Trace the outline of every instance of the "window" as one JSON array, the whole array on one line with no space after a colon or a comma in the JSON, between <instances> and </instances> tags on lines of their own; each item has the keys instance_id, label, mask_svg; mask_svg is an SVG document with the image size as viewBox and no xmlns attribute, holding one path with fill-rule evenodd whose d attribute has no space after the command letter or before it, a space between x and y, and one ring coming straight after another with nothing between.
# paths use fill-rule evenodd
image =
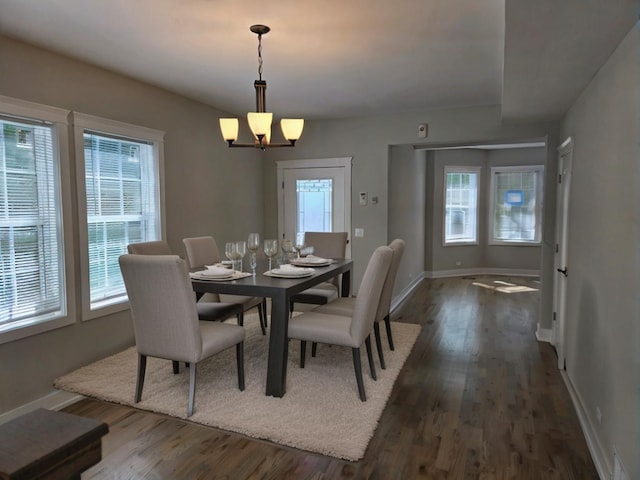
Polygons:
<instances>
[{"instance_id":1,"label":"window","mask_svg":"<svg viewBox=\"0 0 640 480\"><path fill-rule=\"evenodd\" d=\"M444 184L444 241L444 245L459 244L477 244L478 191L480 168L474 167L445 167Z\"/></svg>"},{"instance_id":2,"label":"window","mask_svg":"<svg viewBox=\"0 0 640 480\"><path fill-rule=\"evenodd\" d=\"M491 191L490 244L538 244L541 240L541 213L543 173L543 166L525 166L521 167L492 167L491 182Z\"/></svg>"},{"instance_id":3,"label":"window","mask_svg":"<svg viewBox=\"0 0 640 480\"><path fill-rule=\"evenodd\" d=\"M9 341L70 323L67 310L67 282L64 240L61 162L65 166L64 170L68 173L68 157L66 121L69 112L0 96L0 342Z\"/></svg>"},{"instance_id":4,"label":"window","mask_svg":"<svg viewBox=\"0 0 640 480\"><path fill-rule=\"evenodd\" d=\"M85 115L74 114L80 196L79 206L84 207L82 222L83 238L81 242L86 251L86 264L83 268L83 308L84 318L91 318L126 308L126 292L119 267L118 258L127 251L127 244L162 239L160 172L161 174L162 133L142 128L96 118Z\"/></svg>"}]
</instances>

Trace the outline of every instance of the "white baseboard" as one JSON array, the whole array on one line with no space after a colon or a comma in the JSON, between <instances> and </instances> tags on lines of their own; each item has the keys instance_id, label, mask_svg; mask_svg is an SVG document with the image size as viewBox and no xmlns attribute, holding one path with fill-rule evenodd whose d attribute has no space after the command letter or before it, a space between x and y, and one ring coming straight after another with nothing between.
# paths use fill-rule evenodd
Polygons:
<instances>
[{"instance_id":1,"label":"white baseboard","mask_svg":"<svg viewBox=\"0 0 640 480\"><path fill-rule=\"evenodd\" d=\"M543 342L552 343L553 337L553 330L551 329L546 329L540 328L540 326L538 323L536 333L536 337L539 342Z\"/></svg>"},{"instance_id":2,"label":"white baseboard","mask_svg":"<svg viewBox=\"0 0 640 480\"><path fill-rule=\"evenodd\" d=\"M406 298L408 298L413 291L425 277L425 271L419 275L407 286L397 295L392 299L390 311L392 314Z\"/></svg>"},{"instance_id":3,"label":"white baseboard","mask_svg":"<svg viewBox=\"0 0 640 480\"><path fill-rule=\"evenodd\" d=\"M468 269L440 270L434 271L428 271L424 272L424 278L440 278L457 277L473 275L488 275L511 276L540 277L540 270L520 269L496 268L470 268Z\"/></svg>"},{"instance_id":4,"label":"white baseboard","mask_svg":"<svg viewBox=\"0 0 640 480\"><path fill-rule=\"evenodd\" d=\"M44 408L50 410L59 410L80 400L85 397L81 395L58 390L53 390L52 392L45 396L23 405L15 409L0 414L0 424L3 424L13 419L30 412L39 408Z\"/></svg>"},{"instance_id":5,"label":"white baseboard","mask_svg":"<svg viewBox=\"0 0 640 480\"><path fill-rule=\"evenodd\" d=\"M599 476L601 480L608 480L612 478L613 472L608 457L607 452L603 449L589 416L579 395L566 371L562 370L560 372L571 398L590 452Z\"/></svg>"}]
</instances>

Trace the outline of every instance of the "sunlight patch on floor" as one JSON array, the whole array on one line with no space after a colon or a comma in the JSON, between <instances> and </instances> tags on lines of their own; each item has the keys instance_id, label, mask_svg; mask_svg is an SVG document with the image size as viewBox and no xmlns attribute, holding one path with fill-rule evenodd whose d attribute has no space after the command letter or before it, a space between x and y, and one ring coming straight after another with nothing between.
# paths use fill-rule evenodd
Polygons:
<instances>
[{"instance_id":1,"label":"sunlight patch on floor","mask_svg":"<svg viewBox=\"0 0 640 480\"><path fill-rule=\"evenodd\" d=\"M522 285L519 285L507 282L497 280L492 282L497 285L489 285L484 283L478 282L473 282L472 285L481 287L497 291L503 293L517 293L538 291L538 289Z\"/></svg>"}]
</instances>

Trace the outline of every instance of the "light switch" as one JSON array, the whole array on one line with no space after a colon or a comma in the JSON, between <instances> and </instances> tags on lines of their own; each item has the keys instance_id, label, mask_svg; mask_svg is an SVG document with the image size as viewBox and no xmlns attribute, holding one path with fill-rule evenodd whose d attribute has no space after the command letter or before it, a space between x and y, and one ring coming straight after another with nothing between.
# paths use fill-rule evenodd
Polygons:
<instances>
[{"instance_id":1,"label":"light switch","mask_svg":"<svg viewBox=\"0 0 640 480\"><path fill-rule=\"evenodd\" d=\"M364 237L364 229L362 228L355 228L355 237L361 238Z\"/></svg>"},{"instance_id":2,"label":"light switch","mask_svg":"<svg viewBox=\"0 0 640 480\"><path fill-rule=\"evenodd\" d=\"M367 192L360 192L359 197L359 202L361 206L366 206L368 202L368 196Z\"/></svg>"}]
</instances>

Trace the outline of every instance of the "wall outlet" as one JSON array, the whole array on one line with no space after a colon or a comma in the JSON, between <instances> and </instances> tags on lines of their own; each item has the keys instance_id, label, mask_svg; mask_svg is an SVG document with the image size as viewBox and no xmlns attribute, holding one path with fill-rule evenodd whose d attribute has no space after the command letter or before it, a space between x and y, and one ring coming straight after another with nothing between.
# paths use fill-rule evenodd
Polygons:
<instances>
[{"instance_id":1,"label":"wall outlet","mask_svg":"<svg viewBox=\"0 0 640 480\"><path fill-rule=\"evenodd\" d=\"M602 414L599 408L600 407L596 407L596 411L595 409L596 414L596 418L599 424L602 424Z\"/></svg>"},{"instance_id":2,"label":"wall outlet","mask_svg":"<svg viewBox=\"0 0 640 480\"><path fill-rule=\"evenodd\" d=\"M428 125L426 124L422 124L418 125L418 137L421 138L426 138L428 133Z\"/></svg>"},{"instance_id":3,"label":"wall outlet","mask_svg":"<svg viewBox=\"0 0 640 480\"><path fill-rule=\"evenodd\" d=\"M455 265L458 266L462 266L462 262L463 261L459 260L455 262Z\"/></svg>"},{"instance_id":4,"label":"wall outlet","mask_svg":"<svg viewBox=\"0 0 640 480\"><path fill-rule=\"evenodd\" d=\"M355 228L355 237L361 238L364 237L364 229L362 228Z\"/></svg>"},{"instance_id":5,"label":"wall outlet","mask_svg":"<svg viewBox=\"0 0 640 480\"><path fill-rule=\"evenodd\" d=\"M359 195L359 202L361 206L366 206L368 202L368 196L367 192L360 192Z\"/></svg>"}]
</instances>

